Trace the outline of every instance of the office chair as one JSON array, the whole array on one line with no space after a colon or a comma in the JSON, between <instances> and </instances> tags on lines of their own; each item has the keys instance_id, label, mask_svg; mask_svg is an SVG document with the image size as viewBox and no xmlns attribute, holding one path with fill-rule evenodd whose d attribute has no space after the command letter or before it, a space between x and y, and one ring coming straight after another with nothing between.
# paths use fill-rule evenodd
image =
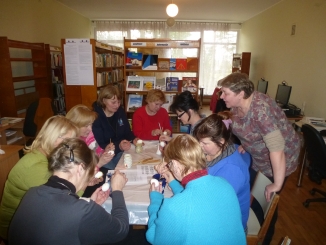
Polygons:
<instances>
[{"instance_id":1,"label":"office chair","mask_svg":"<svg viewBox=\"0 0 326 245\"><path fill-rule=\"evenodd\" d=\"M304 124L301 130L303 134L305 148L306 150L306 157L309 161L309 178L318 184L321 184L322 179L326 177L326 145L321 133L325 132L320 132L312 126L308 124ZM316 187L309 191L311 195L314 195L316 192L320 194L325 197L321 198L308 199L302 204L306 207L309 207L310 202L326 202L326 192L318 189Z\"/></svg>"},{"instance_id":2,"label":"office chair","mask_svg":"<svg viewBox=\"0 0 326 245\"><path fill-rule=\"evenodd\" d=\"M249 218L247 224L248 231L247 236L247 245L253 245L262 244L268 229L276 208L279 201L279 194L274 194L270 202L267 202L264 194L266 185L273 183L269 179L260 172L259 171L255 180L254 185L251 191L251 193L259 203L261 207L264 214L264 219L261 225L257 218L257 217L253 210L250 207Z\"/></svg>"}]
</instances>

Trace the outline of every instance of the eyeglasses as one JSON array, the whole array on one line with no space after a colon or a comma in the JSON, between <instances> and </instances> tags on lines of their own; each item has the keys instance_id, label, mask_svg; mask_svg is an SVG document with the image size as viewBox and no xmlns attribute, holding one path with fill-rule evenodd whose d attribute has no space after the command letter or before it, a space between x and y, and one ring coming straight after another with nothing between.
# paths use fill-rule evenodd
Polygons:
<instances>
[{"instance_id":1,"label":"eyeglasses","mask_svg":"<svg viewBox=\"0 0 326 245\"><path fill-rule=\"evenodd\" d=\"M74 162L74 155L73 151L70 147L69 145L65 144L64 145L65 147L70 150L70 153L69 162Z\"/></svg>"},{"instance_id":2,"label":"eyeglasses","mask_svg":"<svg viewBox=\"0 0 326 245\"><path fill-rule=\"evenodd\" d=\"M176 116L179 118L179 119L187 112L185 111L180 114Z\"/></svg>"}]
</instances>

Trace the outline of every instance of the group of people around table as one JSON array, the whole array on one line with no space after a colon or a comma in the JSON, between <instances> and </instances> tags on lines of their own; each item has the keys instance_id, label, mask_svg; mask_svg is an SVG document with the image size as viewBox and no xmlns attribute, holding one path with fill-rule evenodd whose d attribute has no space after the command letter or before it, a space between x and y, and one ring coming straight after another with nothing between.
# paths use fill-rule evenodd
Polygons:
<instances>
[{"instance_id":1,"label":"group of people around table","mask_svg":"<svg viewBox=\"0 0 326 245\"><path fill-rule=\"evenodd\" d=\"M189 90L177 95L170 108L182 123L190 125L190 133L172 137L172 129L168 113L162 106L165 102L165 95L161 90L155 89L149 91L146 97L147 104L136 110L133 116L132 131L126 114L120 104L122 98L117 86L106 86L100 92L98 98L91 109L83 105L76 105L65 116L56 116L49 118L40 131L31 146L26 149L26 153L9 173L0 207L0 237L10 244L101 244L118 242L127 236L129 228L128 214L122 191L128 180L124 174L116 170L111 179L111 192L101 190L107 171L115 168L123 153L139 140L159 140L167 143L163 150L163 161L154 168L168 181L174 196L164 199L161 186L150 185L150 204L148 208L149 219L146 237L151 244L246 244L246 234L250 203L250 190L258 170L274 182L265 188L265 197L269 201L272 193L281 191L286 179L297 168L300 145L299 138L284 114L273 99L254 90L254 86L246 74L234 73L221 80L220 84L222 93L220 97L231 110L202 118L199 113L199 105ZM272 237L277 215L276 211L264 244L269 244ZM101 206L110 195L112 199L112 211L108 214ZM93 177L101 170L105 176L100 178ZM241 145L235 144L233 140L234 135L240 140Z\"/></svg>"}]
</instances>

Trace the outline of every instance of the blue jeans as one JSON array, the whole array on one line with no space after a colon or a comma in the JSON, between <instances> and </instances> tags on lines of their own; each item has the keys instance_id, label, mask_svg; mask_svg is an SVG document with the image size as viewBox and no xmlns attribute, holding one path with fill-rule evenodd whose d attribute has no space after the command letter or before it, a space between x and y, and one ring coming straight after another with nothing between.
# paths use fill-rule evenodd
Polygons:
<instances>
[{"instance_id":1,"label":"blue jeans","mask_svg":"<svg viewBox=\"0 0 326 245\"><path fill-rule=\"evenodd\" d=\"M124 152L120 152L114 156L111 160L111 161L106 164L101 167L103 167L110 170L114 170L120 159L123 153Z\"/></svg>"}]
</instances>

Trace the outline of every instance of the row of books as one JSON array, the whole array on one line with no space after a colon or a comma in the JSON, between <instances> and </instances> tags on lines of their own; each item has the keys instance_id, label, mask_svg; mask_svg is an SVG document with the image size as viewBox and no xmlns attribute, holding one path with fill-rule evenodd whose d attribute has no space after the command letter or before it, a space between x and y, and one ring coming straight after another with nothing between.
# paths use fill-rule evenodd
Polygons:
<instances>
[{"instance_id":1,"label":"row of books","mask_svg":"<svg viewBox=\"0 0 326 245\"><path fill-rule=\"evenodd\" d=\"M121 55L108 53L104 53L98 54L100 53L95 52L95 66L98 67L114 67L123 66L123 59Z\"/></svg>"},{"instance_id":2,"label":"row of books","mask_svg":"<svg viewBox=\"0 0 326 245\"><path fill-rule=\"evenodd\" d=\"M109 72L97 72L97 86L103 86L112 83L117 82L123 80L123 70L121 69L117 69Z\"/></svg>"},{"instance_id":3,"label":"row of books","mask_svg":"<svg viewBox=\"0 0 326 245\"><path fill-rule=\"evenodd\" d=\"M168 77L160 79L156 79L156 77L152 76L128 76L126 86L126 91L147 91L155 88L164 91L173 91L177 92L177 91L181 92L187 90L191 92L197 92L198 82L198 81L197 77L182 77L182 81L181 79L180 81L178 77Z\"/></svg>"},{"instance_id":4,"label":"row of books","mask_svg":"<svg viewBox=\"0 0 326 245\"><path fill-rule=\"evenodd\" d=\"M147 70L181 70L179 71L191 70L198 71L198 58L193 57L183 58L159 58L158 55L152 55L133 52L128 52L126 59L126 68Z\"/></svg>"},{"instance_id":5,"label":"row of books","mask_svg":"<svg viewBox=\"0 0 326 245\"><path fill-rule=\"evenodd\" d=\"M55 53L51 54L51 67L62 67L62 54L60 53Z\"/></svg>"},{"instance_id":6,"label":"row of books","mask_svg":"<svg viewBox=\"0 0 326 245\"><path fill-rule=\"evenodd\" d=\"M145 104L145 97L144 95L134 94L129 94L128 97L127 107L127 111L131 112L136 110ZM162 106L162 108L164 108L168 111L166 112L170 112L169 108L173 101L175 95L167 94L165 96L165 102Z\"/></svg>"},{"instance_id":7,"label":"row of books","mask_svg":"<svg viewBox=\"0 0 326 245\"><path fill-rule=\"evenodd\" d=\"M66 109L64 97L60 97L58 98L54 98L53 101L54 106L56 110L56 114L66 115L65 114L65 107Z\"/></svg>"},{"instance_id":8,"label":"row of books","mask_svg":"<svg viewBox=\"0 0 326 245\"><path fill-rule=\"evenodd\" d=\"M64 96L64 85L61 83L52 83L53 98L62 97Z\"/></svg>"}]
</instances>

